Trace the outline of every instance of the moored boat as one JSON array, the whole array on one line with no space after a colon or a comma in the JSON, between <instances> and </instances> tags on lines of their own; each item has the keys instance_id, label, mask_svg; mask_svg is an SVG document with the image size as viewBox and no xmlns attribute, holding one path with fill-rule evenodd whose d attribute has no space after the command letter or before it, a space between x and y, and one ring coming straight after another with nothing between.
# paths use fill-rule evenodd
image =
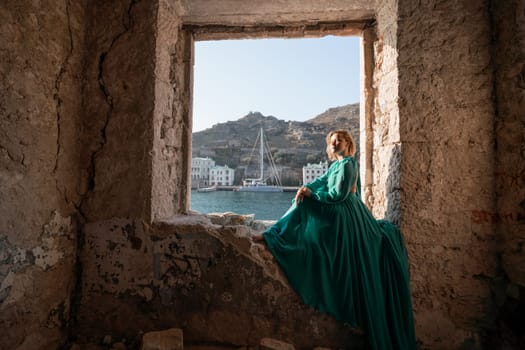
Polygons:
<instances>
[{"instance_id":1,"label":"moored boat","mask_svg":"<svg viewBox=\"0 0 525 350\"><path fill-rule=\"evenodd\" d=\"M283 192L283 188L277 171L275 167L275 164L271 156L271 152L267 152L269 160L271 175L269 178L272 177L277 184L278 185L273 185L267 184L267 179L268 178L264 178L264 146L265 146L264 139L264 135L263 128L261 128L259 137L260 137L259 153L260 159L259 165L260 171L260 176L257 178L248 178L243 180L243 184L235 189L235 191L242 192Z\"/></svg>"},{"instance_id":2,"label":"moored boat","mask_svg":"<svg viewBox=\"0 0 525 350\"><path fill-rule=\"evenodd\" d=\"M284 187L280 186L269 185L264 182L253 181L245 180L242 186L238 187L235 191L244 192L283 192L283 188Z\"/></svg>"},{"instance_id":3,"label":"moored boat","mask_svg":"<svg viewBox=\"0 0 525 350\"><path fill-rule=\"evenodd\" d=\"M210 187L197 188L197 192L213 192L217 190L217 188L215 185Z\"/></svg>"}]
</instances>

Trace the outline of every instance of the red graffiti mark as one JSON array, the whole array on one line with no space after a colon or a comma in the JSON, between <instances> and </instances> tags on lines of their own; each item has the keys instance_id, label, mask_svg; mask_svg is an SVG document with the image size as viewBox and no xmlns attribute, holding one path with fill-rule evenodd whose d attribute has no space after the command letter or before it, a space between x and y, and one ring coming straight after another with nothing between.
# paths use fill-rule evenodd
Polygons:
<instances>
[{"instance_id":1,"label":"red graffiti mark","mask_svg":"<svg viewBox=\"0 0 525 350\"><path fill-rule=\"evenodd\" d=\"M502 171L498 171L494 172L494 176L499 180L500 184L504 186L508 186L514 188L522 187L525 183L525 168L518 173L514 174L510 174Z\"/></svg>"}]
</instances>

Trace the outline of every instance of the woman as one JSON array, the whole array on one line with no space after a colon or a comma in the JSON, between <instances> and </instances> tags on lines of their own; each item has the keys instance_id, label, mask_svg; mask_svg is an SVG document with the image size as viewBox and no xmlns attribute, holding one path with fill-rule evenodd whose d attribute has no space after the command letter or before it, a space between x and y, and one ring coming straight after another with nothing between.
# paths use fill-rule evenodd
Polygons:
<instances>
[{"instance_id":1,"label":"woman","mask_svg":"<svg viewBox=\"0 0 525 350\"><path fill-rule=\"evenodd\" d=\"M356 145L347 130L337 130L329 133L326 139L328 157L334 161L326 173L298 190L291 208L271 227L261 235L253 236L255 241L265 241L294 289L299 293L305 303L332 315L336 318L362 328L366 333L371 347L376 350L391 349L407 350L416 349L410 295L407 255L402 237L396 226L384 220L376 220L361 200L358 165L354 157Z\"/></svg>"}]
</instances>

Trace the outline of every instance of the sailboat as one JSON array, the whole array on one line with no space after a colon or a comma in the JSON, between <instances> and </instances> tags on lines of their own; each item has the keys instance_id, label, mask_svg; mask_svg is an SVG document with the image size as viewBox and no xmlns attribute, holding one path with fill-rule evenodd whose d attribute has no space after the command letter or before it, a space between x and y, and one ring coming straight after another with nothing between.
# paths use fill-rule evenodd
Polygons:
<instances>
[{"instance_id":1,"label":"sailboat","mask_svg":"<svg viewBox=\"0 0 525 350\"><path fill-rule=\"evenodd\" d=\"M257 178L247 178L243 180L243 185L235 189L235 191L244 192L283 192L283 188L274 163L270 152L268 149L268 157L272 175L269 177L274 177L278 185L267 185L267 178L264 178L264 153L265 149L264 144L264 132L262 127L260 130L260 142L259 151L260 161L259 165L260 171L260 176Z\"/></svg>"}]
</instances>

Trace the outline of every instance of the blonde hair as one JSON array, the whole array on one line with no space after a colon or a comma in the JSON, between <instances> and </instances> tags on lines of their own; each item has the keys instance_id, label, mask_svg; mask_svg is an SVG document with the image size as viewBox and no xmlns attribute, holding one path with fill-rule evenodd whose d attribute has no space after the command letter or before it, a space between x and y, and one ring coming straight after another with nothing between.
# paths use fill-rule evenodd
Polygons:
<instances>
[{"instance_id":1,"label":"blonde hair","mask_svg":"<svg viewBox=\"0 0 525 350\"><path fill-rule=\"evenodd\" d=\"M336 134L341 136L348 144L347 151L350 156L354 156L356 151L356 146L354 140L351 135L347 130L339 129L340 130L336 130L329 132L326 138L326 146L327 144L326 150L329 160L333 160L337 159L335 155L331 150L330 143L331 145L331 137Z\"/></svg>"}]
</instances>

